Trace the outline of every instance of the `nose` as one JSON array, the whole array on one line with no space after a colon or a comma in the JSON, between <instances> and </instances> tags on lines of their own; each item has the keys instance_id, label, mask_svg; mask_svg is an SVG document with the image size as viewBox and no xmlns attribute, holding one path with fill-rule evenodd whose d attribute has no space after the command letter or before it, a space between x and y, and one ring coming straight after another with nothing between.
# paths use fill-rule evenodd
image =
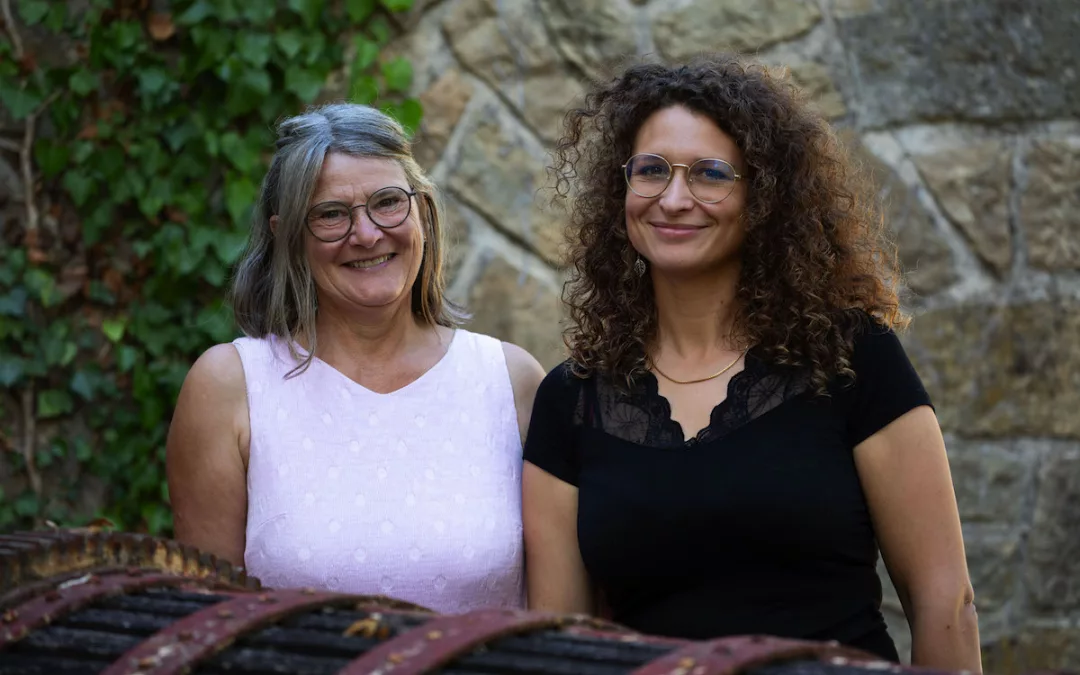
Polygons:
<instances>
[{"instance_id":1,"label":"nose","mask_svg":"<svg viewBox=\"0 0 1080 675\"><path fill-rule=\"evenodd\" d=\"M687 210L693 207L694 198L689 188L687 171L682 166L673 168L673 173L669 185L660 197L660 207L666 211L673 212Z\"/></svg>"},{"instance_id":2,"label":"nose","mask_svg":"<svg viewBox=\"0 0 1080 675\"><path fill-rule=\"evenodd\" d=\"M364 208L360 207L352 212L353 226L349 238L352 244L365 248L372 248L383 238L384 234L382 230L368 217Z\"/></svg>"}]
</instances>

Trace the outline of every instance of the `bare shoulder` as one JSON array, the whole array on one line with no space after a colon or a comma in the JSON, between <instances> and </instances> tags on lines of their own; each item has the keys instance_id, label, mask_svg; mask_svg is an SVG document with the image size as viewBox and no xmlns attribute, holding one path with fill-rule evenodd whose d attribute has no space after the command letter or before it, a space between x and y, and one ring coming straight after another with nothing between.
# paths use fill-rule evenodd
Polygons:
<instances>
[{"instance_id":1,"label":"bare shoulder","mask_svg":"<svg viewBox=\"0 0 1080 675\"><path fill-rule=\"evenodd\" d=\"M199 389L207 388L216 390L223 394L241 392L245 390L245 380L242 362L236 347L228 342L211 346L195 361L185 380L185 389L189 386Z\"/></svg>"},{"instance_id":2,"label":"bare shoulder","mask_svg":"<svg viewBox=\"0 0 1080 675\"><path fill-rule=\"evenodd\" d=\"M546 374L545 370L534 356L526 350L517 345L507 342L502 342L502 347L510 376L516 393L529 391L530 400Z\"/></svg>"},{"instance_id":3,"label":"bare shoulder","mask_svg":"<svg viewBox=\"0 0 1080 675\"><path fill-rule=\"evenodd\" d=\"M206 452L213 446L220 446L221 442L207 443L212 439L232 439L242 456L246 455L248 417L246 383L242 361L236 347L228 342L208 348L192 365L181 388L170 428L170 446L175 450Z\"/></svg>"}]
</instances>

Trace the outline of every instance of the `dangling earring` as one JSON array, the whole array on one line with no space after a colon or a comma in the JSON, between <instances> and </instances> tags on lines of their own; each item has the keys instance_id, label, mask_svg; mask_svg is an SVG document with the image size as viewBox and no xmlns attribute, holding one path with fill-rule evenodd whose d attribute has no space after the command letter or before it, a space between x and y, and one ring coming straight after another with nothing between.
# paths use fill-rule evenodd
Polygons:
<instances>
[{"instance_id":1,"label":"dangling earring","mask_svg":"<svg viewBox=\"0 0 1080 675\"><path fill-rule=\"evenodd\" d=\"M634 271L638 277L643 276L647 270L645 260L638 254L634 263L633 267Z\"/></svg>"}]
</instances>

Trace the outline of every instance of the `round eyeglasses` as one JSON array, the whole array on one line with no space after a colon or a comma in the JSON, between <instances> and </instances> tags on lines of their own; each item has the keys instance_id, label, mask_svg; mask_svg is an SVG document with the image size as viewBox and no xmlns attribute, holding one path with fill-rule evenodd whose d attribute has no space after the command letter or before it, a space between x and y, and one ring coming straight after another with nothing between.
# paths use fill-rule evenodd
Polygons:
<instances>
[{"instance_id":1,"label":"round eyeglasses","mask_svg":"<svg viewBox=\"0 0 1080 675\"><path fill-rule=\"evenodd\" d=\"M692 164L672 164L660 155L644 153L632 156L622 167L627 185L634 194L646 198L655 198L662 194L670 184L676 167L684 167L687 171L687 184L692 195L701 202L713 204L720 202L727 198L733 190L736 182L742 178L730 163L723 160L710 158L697 160Z\"/></svg>"},{"instance_id":2,"label":"round eyeglasses","mask_svg":"<svg viewBox=\"0 0 1080 675\"><path fill-rule=\"evenodd\" d=\"M394 186L379 189L363 204L351 206L338 202L323 202L312 207L306 218L306 224L310 232L319 240L325 242L335 242L343 239L351 233L355 224L354 211L362 207L371 221L377 226L383 229L389 229L399 226L407 219L411 212L412 198L418 193Z\"/></svg>"}]
</instances>

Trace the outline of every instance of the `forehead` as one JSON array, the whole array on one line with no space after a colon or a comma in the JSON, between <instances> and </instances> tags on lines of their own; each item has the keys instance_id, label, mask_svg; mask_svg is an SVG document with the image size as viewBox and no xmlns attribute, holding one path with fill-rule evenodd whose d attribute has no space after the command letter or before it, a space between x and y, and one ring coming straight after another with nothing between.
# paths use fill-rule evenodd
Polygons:
<instances>
[{"instance_id":1,"label":"forehead","mask_svg":"<svg viewBox=\"0 0 1080 675\"><path fill-rule=\"evenodd\" d=\"M338 199L345 200L362 199L380 189L388 186L409 187L406 175L400 163L392 159L362 157L334 152L330 152L325 158L316 184L313 201L323 201L329 199Z\"/></svg>"},{"instance_id":2,"label":"forehead","mask_svg":"<svg viewBox=\"0 0 1080 675\"><path fill-rule=\"evenodd\" d=\"M636 134L633 152L660 154L672 162L689 164L698 159L709 157L723 159L733 163L741 163L742 156L735 141L707 117L681 106L672 106L655 112L646 119Z\"/></svg>"}]
</instances>

